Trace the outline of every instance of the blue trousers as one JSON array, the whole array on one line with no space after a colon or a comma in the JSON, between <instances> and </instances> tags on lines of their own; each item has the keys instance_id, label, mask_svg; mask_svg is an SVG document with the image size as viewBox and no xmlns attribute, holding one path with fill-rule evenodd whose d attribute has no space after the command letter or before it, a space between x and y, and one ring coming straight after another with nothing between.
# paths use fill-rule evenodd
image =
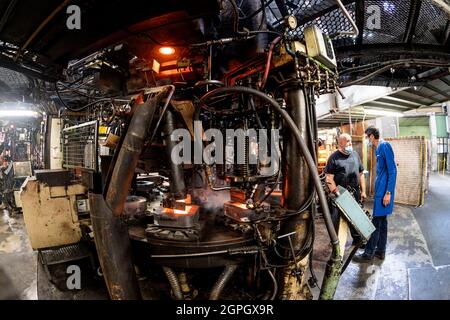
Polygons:
<instances>
[{"instance_id":1,"label":"blue trousers","mask_svg":"<svg viewBox=\"0 0 450 320\"><path fill-rule=\"evenodd\" d=\"M365 249L365 254L372 256L377 252L380 253L386 253L387 238L388 226L387 216L383 216L381 217L374 217L372 222L376 229L367 243Z\"/></svg>"}]
</instances>

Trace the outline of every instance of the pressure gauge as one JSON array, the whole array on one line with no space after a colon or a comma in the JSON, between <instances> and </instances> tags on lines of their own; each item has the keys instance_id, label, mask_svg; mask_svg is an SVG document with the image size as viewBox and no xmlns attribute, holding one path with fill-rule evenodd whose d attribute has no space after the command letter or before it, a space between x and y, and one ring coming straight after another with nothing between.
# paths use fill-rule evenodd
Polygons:
<instances>
[{"instance_id":1,"label":"pressure gauge","mask_svg":"<svg viewBox=\"0 0 450 320\"><path fill-rule=\"evenodd\" d=\"M291 15L286 17L286 23L288 27L292 30L296 29L297 27L297 20L295 16L294 16Z\"/></svg>"}]
</instances>

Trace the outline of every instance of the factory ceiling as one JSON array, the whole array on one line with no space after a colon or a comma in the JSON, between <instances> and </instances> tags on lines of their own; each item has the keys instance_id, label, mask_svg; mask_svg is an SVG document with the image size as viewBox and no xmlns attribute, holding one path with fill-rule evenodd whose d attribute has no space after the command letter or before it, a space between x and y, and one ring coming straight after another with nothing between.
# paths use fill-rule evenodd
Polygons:
<instances>
[{"instance_id":1,"label":"factory ceiling","mask_svg":"<svg viewBox=\"0 0 450 320\"><path fill-rule=\"evenodd\" d=\"M322 127L334 127L346 124L360 121L369 120L382 116L399 115L404 113L404 116L418 114L420 117L422 109L425 112L444 112L443 105L450 106L450 76L446 76L428 82L424 85L419 87L418 86L402 88L380 98L349 107L335 113L326 115L320 118L319 125ZM410 112L415 111L415 113Z\"/></svg>"},{"instance_id":2,"label":"factory ceiling","mask_svg":"<svg viewBox=\"0 0 450 320\"><path fill-rule=\"evenodd\" d=\"M219 2L204 0L189 1L173 0L163 1L113 0L54 0L44 1L22 0L0 0L0 81L1 99L5 100L13 96L17 99L26 95L39 85L35 79L53 82L61 78L69 61L83 57L107 46L122 42L126 42L144 52L162 44L184 44L211 39L213 33L204 27L209 19L214 19L220 11ZM358 37L336 37L334 42L343 87L357 84L387 86L407 89L371 102L371 107L404 110L437 103L449 100L450 35L449 6L445 1L423 0L391 0L387 1L365 0L345 0L344 3L360 30ZM291 34L302 38L304 25L316 24L326 33L331 35L341 31L351 31L351 25L339 9L335 0L264 0L269 30L284 30L283 17L289 14L297 17L300 27ZM69 30L66 25L67 15L65 8L73 3L81 8L82 30ZM246 1L236 0L237 5L241 5ZM374 13L379 19L374 20Z\"/></svg>"}]
</instances>

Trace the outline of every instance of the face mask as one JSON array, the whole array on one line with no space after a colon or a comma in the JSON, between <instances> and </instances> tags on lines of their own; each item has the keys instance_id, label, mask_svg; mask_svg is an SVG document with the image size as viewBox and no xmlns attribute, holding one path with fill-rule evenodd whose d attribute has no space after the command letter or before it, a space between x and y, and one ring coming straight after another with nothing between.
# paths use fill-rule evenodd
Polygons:
<instances>
[{"instance_id":1,"label":"face mask","mask_svg":"<svg viewBox=\"0 0 450 320\"><path fill-rule=\"evenodd\" d=\"M346 146L345 149L344 149L347 154L351 154L353 151L353 147L351 146Z\"/></svg>"},{"instance_id":2,"label":"face mask","mask_svg":"<svg viewBox=\"0 0 450 320\"><path fill-rule=\"evenodd\" d=\"M367 146L370 147L372 147L372 142L368 139L365 140Z\"/></svg>"}]
</instances>

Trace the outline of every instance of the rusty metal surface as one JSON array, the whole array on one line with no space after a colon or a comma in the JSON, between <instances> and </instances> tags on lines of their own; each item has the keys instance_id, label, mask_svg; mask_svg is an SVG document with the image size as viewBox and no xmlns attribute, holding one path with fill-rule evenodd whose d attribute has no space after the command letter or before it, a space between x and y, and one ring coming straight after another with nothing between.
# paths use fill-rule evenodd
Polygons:
<instances>
[{"instance_id":1,"label":"rusty metal surface","mask_svg":"<svg viewBox=\"0 0 450 320\"><path fill-rule=\"evenodd\" d=\"M137 106L118 154L106 191L106 201L116 217L120 216L123 212L124 206L128 193L140 155L144 147L144 143L148 133L148 129L152 121L157 107L162 98L162 93L153 98L149 98L145 103Z\"/></svg>"},{"instance_id":2,"label":"rusty metal surface","mask_svg":"<svg viewBox=\"0 0 450 320\"><path fill-rule=\"evenodd\" d=\"M141 299L141 294L137 280L131 254L131 245L127 227L122 220L114 216L101 195L91 193L89 196L91 211L91 217L94 234L94 238L100 263L104 277L109 293L111 299L116 300L134 300Z\"/></svg>"}]
</instances>

